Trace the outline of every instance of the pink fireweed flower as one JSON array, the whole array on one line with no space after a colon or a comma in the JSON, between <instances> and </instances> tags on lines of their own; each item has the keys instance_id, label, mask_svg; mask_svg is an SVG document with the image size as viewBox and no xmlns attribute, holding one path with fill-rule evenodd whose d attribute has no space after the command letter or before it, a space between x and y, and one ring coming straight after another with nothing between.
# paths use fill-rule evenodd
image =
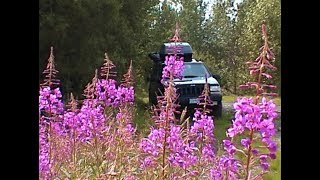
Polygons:
<instances>
[{"instance_id":1,"label":"pink fireweed flower","mask_svg":"<svg viewBox=\"0 0 320 180\"><path fill-rule=\"evenodd\" d=\"M119 119L125 118L123 114L124 113L118 112L116 115L116 120L121 120Z\"/></svg>"},{"instance_id":2,"label":"pink fireweed flower","mask_svg":"<svg viewBox=\"0 0 320 180\"><path fill-rule=\"evenodd\" d=\"M278 115L277 113L276 106L273 102L272 100L267 101L267 100L264 96L259 104L258 104L260 108L263 111L260 113L266 114L269 120L271 120L271 121L275 119L275 117L276 119Z\"/></svg>"},{"instance_id":3,"label":"pink fireweed flower","mask_svg":"<svg viewBox=\"0 0 320 180\"><path fill-rule=\"evenodd\" d=\"M61 100L62 96L62 95L59 88L58 88L51 90L50 87L40 87L39 96L39 112L42 111L52 114L61 114L63 111L63 104Z\"/></svg>"},{"instance_id":4,"label":"pink fireweed flower","mask_svg":"<svg viewBox=\"0 0 320 180\"><path fill-rule=\"evenodd\" d=\"M161 128L159 129L152 128L150 133L147 138L142 139L140 143L139 142L139 147L140 151L141 151L147 155L141 160L141 164L140 167L143 168L154 167L152 166L156 165L155 160L159 155L162 151L163 147L164 136L165 134L165 130Z\"/></svg>"},{"instance_id":5,"label":"pink fireweed flower","mask_svg":"<svg viewBox=\"0 0 320 180\"><path fill-rule=\"evenodd\" d=\"M269 150L269 151L273 153L277 151L277 146L276 142L275 142L269 138L263 138L262 141L265 145L266 143L266 145Z\"/></svg>"},{"instance_id":6,"label":"pink fireweed flower","mask_svg":"<svg viewBox=\"0 0 320 180\"><path fill-rule=\"evenodd\" d=\"M253 103L253 98L249 98L243 97L245 98L238 98L237 102L234 103L235 113L235 118L232 125L228 130L227 135L231 138L238 134L240 134L246 129L256 131L261 133L262 137L269 137L275 134L274 124L273 120L274 121L277 116L275 105L272 101L267 101L263 97L262 102L257 105Z\"/></svg>"},{"instance_id":7,"label":"pink fireweed flower","mask_svg":"<svg viewBox=\"0 0 320 180\"><path fill-rule=\"evenodd\" d=\"M182 57L179 58L179 57L172 55L165 57L165 67L163 68L162 75L162 80L169 79L170 77L170 73L172 73L173 77L181 79L182 77L183 68L184 62L184 58Z\"/></svg>"},{"instance_id":8,"label":"pink fireweed flower","mask_svg":"<svg viewBox=\"0 0 320 180\"><path fill-rule=\"evenodd\" d=\"M117 88L116 97L114 101L114 104L117 106L124 103L128 103L133 104L134 100L134 89L131 85L131 87L118 86L120 87Z\"/></svg>"},{"instance_id":9,"label":"pink fireweed flower","mask_svg":"<svg viewBox=\"0 0 320 180\"><path fill-rule=\"evenodd\" d=\"M104 102L108 106L117 107L121 104L126 103L128 102L132 104L134 101L134 88L133 86L127 87L122 86L116 87L116 81L112 79L104 80L106 79L99 79L96 84L97 99Z\"/></svg>"},{"instance_id":10,"label":"pink fireweed flower","mask_svg":"<svg viewBox=\"0 0 320 180\"><path fill-rule=\"evenodd\" d=\"M227 132L227 136L232 138L237 135L241 134L246 130L256 132L260 134L261 141L270 152L267 154L272 154L272 155L261 154L259 150L254 147L251 152L255 156L260 156L260 165L263 170L267 170L270 166L267 161L267 158L270 157L275 158L274 154L277 150L277 145L271 138L276 134L274 122L277 116L275 104L271 100L267 101L265 97L262 98L261 102L255 105L253 98L245 98L238 98L237 102L234 103L235 113L235 118L232 125ZM228 140L224 140L224 147L229 153L234 154L235 148L232 143ZM248 149L252 144L251 140L248 138L241 139L241 145Z\"/></svg>"},{"instance_id":11,"label":"pink fireweed flower","mask_svg":"<svg viewBox=\"0 0 320 180\"><path fill-rule=\"evenodd\" d=\"M215 167L211 168L210 171L210 179L221 180L225 179L229 179L234 180L239 179L237 172L238 171L239 161L235 159L231 156L223 155L225 156L221 156L219 160L215 165ZM226 171L228 171L228 177L224 177L226 176Z\"/></svg>"},{"instance_id":12,"label":"pink fireweed flower","mask_svg":"<svg viewBox=\"0 0 320 180\"><path fill-rule=\"evenodd\" d=\"M127 124L125 128L126 132L126 133L130 134L134 134L135 130L136 131L135 127L131 124L129 124L131 123Z\"/></svg>"},{"instance_id":13,"label":"pink fireweed flower","mask_svg":"<svg viewBox=\"0 0 320 180\"><path fill-rule=\"evenodd\" d=\"M136 127L135 129L134 126L130 123L127 124L123 127L117 129L117 134L118 134L122 137L124 142L128 145L130 146L131 145L135 142L134 141L133 137L136 131Z\"/></svg>"},{"instance_id":14,"label":"pink fireweed flower","mask_svg":"<svg viewBox=\"0 0 320 180\"><path fill-rule=\"evenodd\" d=\"M223 180L223 171L219 168L220 169L216 168L211 168L210 171L210 178L209 179L219 180Z\"/></svg>"},{"instance_id":15,"label":"pink fireweed flower","mask_svg":"<svg viewBox=\"0 0 320 180\"><path fill-rule=\"evenodd\" d=\"M69 111L71 112L65 112L64 115L61 115L59 116L63 121L55 123L53 127L56 132L63 136L68 136L73 138L73 136L77 133L77 129L81 126L80 116L78 116L78 113Z\"/></svg>"},{"instance_id":16,"label":"pink fireweed flower","mask_svg":"<svg viewBox=\"0 0 320 180\"><path fill-rule=\"evenodd\" d=\"M184 141L180 132L180 126L175 125L171 124L170 127L170 131L167 140L165 142L169 151L169 155L168 157L169 163L173 166L180 167L184 169L188 168L196 163L197 159L195 154L196 150L195 144L192 142L184 142ZM163 151L163 146L165 130L161 128L157 129L153 128L147 138L142 140L139 145L141 151L147 155L142 159L140 168L144 168L151 167L155 165L155 161Z\"/></svg>"},{"instance_id":17,"label":"pink fireweed flower","mask_svg":"<svg viewBox=\"0 0 320 180\"><path fill-rule=\"evenodd\" d=\"M236 151L236 148L233 143L229 140L223 140L224 149L231 155L234 155Z\"/></svg>"},{"instance_id":18,"label":"pink fireweed flower","mask_svg":"<svg viewBox=\"0 0 320 180\"><path fill-rule=\"evenodd\" d=\"M245 138L241 139L241 145L248 149L250 144L251 144L251 142L249 138Z\"/></svg>"},{"instance_id":19,"label":"pink fireweed flower","mask_svg":"<svg viewBox=\"0 0 320 180\"><path fill-rule=\"evenodd\" d=\"M220 162L219 162L222 166L224 170L227 169L231 171L232 172L237 172L238 168L238 162L239 164L238 160L237 160L230 156L223 156L220 158Z\"/></svg>"},{"instance_id":20,"label":"pink fireweed flower","mask_svg":"<svg viewBox=\"0 0 320 180\"><path fill-rule=\"evenodd\" d=\"M235 114L235 117L236 121L234 120L232 120L232 128L229 128L227 131L227 135L230 137L234 137L235 135L243 133L245 129L244 124L245 124L245 120L241 114Z\"/></svg>"},{"instance_id":21,"label":"pink fireweed flower","mask_svg":"<svg viewBox=\"0 0 320 180\"><path fill-rule=\"evenodd\" d=\"M276 159L276 154L274 153L270 153L269 156L271 159Z\"/></svg>"},{"instance_id":22,"label":"pink fireweed flower","mask_svg":"<svg viewBox=\"0 0 320 180\"><path fill-rule=\"evenodd\" d=\"M116 97L117 91L116 85L116 81L112 79L106 79L108 80L103 79L99 79L96 84L97 99L106 103L107 106L112 106L114 105L114 101Z\"/></svg>"},{"instance_id":23,"label":"pink fireweed flower","mask_svg":"<svg viewBox=\"0 0 320 180\"><path fill-rule=\"evenodd\" d=\"M169 156L169 163L173 166L179 166L184 169L186 169L193 165L197 162L197 157L195 154L195 146L194 142L184 142L180 132L181 129L180 126L174 125L172 124L170 127L170 133L167 142L169 146L170 151Z\"/></svg>"},{"instance_id":24,"label":"pink fireweed flower","mask_svg":"<svg viewBox=\"0 0 320 180\"><path fill-rule=\"evenodd\" d=\"M42 174L48 175L52 164L52 161L50 164L49 155L49 147L50 149L48 138L48 134L45 129L46 127L40 123L39 124L39 173Z\"/></svg>"},{"instance_id":25,"label":"pink fireweed flower","mask_svg":"<svg viewBox=\"0 0 320 180\"><path fill-rule=\"evenodd\" d=\"M78 137L82 142L89 141L95 136L101 138L103 137L103 133L106 129L104 111L103 107L101 105L97 105L97 100L84 100L83 106L81 107L80 111L77 115L79 119L77 131Z\"/></svg>"},{"instance_id":26,"label":"pink fireweed flower","mask_svg":"<svg viewBox=\"0 0 320 180\"><path fill-rule=\"evenodd\" d=\"M268 170L270 166L271 165L267 162L263 162L262 161L261 166L263 169L264 170Z\"/></svg>"},{"instance_id":27,"label":"pink fireweed flower","mask_svg":"<svg viewBox=\"0 0 320 180\"><path fill-rule=\"evenodd\" d=\"M262 154L262 156L261 154L259 158L260 160L260 166L261 166L263 170L268 170L270 166L271 165L267 162L268 156L269 155Z\"/></svg>"},{"instance_id":28,"label":"pink fireweed flower","mask_svg":"<svg viewBox=\"0 0 320 180\"><path fill-rule=\"evenodd\" d=\"M204 144L202 148L202 157L204 157L208 162L212 162L214 157L215 157L215 148L213 144Z\"/></svg>"},{"instance_id":29,"label":"pink fireweed flower","mask_svg":"<svg viewBox=\"0 0 320 180\"><path fill-rule=\"evenodd\" d=\"M252 154L254 155L258 155L259 151L258 149L252 149Z\"/></svg>"},{"instance_id":30,"label":"pink fireweed flower","mask_svg":"<svg viewBox=\"0 0 320 180\"><path fill-rule=\"evenodd\" d=\"M162 128L158 129L152 128L150 133L147 138L145 138L140 142L139 147L144 153L146 153L150 154L154 156L158 156L163 147L163 143L165 131Z\"/></svg>"},{"instance_id":31,"label":"pink fireweed flower","mask_svg":"<svg viewBox=\"0 0 320 180\"><path fill-rule=\"evenodd\" d=\"M156 160L156 158L152 156L148 155L150 156L147 156L140 161L140 168L144 169L152 167L155 167L157 165Z\"/></svg>"},{"instance_id":32,"label":"pink fireweed flower","mask_svg":"<svg viewBox=\"0 0 320 180\"><path fill-rule=\"evenodd\" d=\"M124 180L137 180L138 178L133 175L126 175L124 178Z\"/></svg>"},{"instance_id":33,"label":"pink fireweed flower","mask_svg":"<svg viewBox=\"0 0 320 180\"><path fill-rule=\"evenodd\" d=\"M275 127L273 121L271 120L265 120L261 122L260 125L260 133L262 138L268 138L275 135L276 133Z\"/></svg>"},{"instance_id":34,"label":"pink fireweed flower","mask_svg":"<svg viewBox=\"0 0 320 180\"><path fill-rule=\"evenodd\" d=\"M205 114L204 114L198 110L194 113L194 117L193 119L194 123L191 127L190 132L190 139L194 140L197 144L202 142L203 146L202 151L202 156L207 159L209 160L213 160L214 156L214 141L215 143L214 134L214 125L212 117Z\"/></svg>"},{"instance_id":35,"label":"pink fireweed flower","mask_svg":"<svg viewBox=\"0 0 320 180\"><path fill-rule=\"evenodd\" d=\"M169 107L167 110L167 112L163 109L167 107L161 107L161 111L159 116L157 120L159 122L165 122L167 120L166 117L167 116L168 116L169 122L172 123L175 121L175 114L174 114L176 110L175 111L175 107Z\"/></svg>"},{"instance_id":36,"label":"pink fireweed flower","mask_svg":"<svg viewBox=\"0 0 320 180\"><path fill-rule=\"evenodd\" d=\"M49 141L50 123L54 131L56 125L61 119L59 115L63 113L63 104L61 100L62 96L59 88L52 89L49 87L40 87L39 94L39 112L40 116L39 123L39 170L40 174L45 176L45 179L49 179L50 171L51 167L53 163L53 159L50 159L49 149L50 149L51 142Z\"/></svg>"}]
</instances>

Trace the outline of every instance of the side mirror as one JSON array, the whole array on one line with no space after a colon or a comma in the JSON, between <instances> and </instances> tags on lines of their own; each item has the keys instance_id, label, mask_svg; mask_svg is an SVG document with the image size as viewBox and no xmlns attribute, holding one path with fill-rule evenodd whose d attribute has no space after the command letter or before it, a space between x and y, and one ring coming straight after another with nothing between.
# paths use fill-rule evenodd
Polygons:
<instances>
[{"instance_id":1,"label":"side mirror","mask_svg":"<svg viewBox=\"0 0 320 180\"><path fill-rule=\"evenodd\" d=\"M160 61L160 56L158 52L153 52L148 54L149 58L155 62Z\"/></svg>"}]
</instances>

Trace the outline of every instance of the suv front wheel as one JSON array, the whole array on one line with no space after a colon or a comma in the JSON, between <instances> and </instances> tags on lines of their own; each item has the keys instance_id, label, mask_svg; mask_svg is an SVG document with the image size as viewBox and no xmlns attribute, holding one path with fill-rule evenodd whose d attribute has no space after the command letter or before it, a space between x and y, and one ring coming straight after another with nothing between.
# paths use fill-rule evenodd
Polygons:
<instances>
[{"instance_id":1,"label":"suv front wheel","mask_svg":"<svg viewBox=\"0 0 320 180\"><path fill-rule=\"evenodd\" d=\"M218 101L218 104L214 106L213 107L213 116L216 117L221 117L222 115L222 102L220 101Z\"/></svg>"}]
</instances>

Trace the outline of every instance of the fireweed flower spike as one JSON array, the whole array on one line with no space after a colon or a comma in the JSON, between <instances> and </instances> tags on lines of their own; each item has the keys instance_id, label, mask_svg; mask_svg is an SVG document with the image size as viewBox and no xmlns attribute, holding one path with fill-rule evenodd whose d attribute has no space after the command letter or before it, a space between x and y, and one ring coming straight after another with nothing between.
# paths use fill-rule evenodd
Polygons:
<instances>
[{"instance_id":1,"label":"fireweed flower spike","mask_svg":"<svg viewBox=\"0 0 320 180\"><path fill-rule=\"evenodd\" d=\"M210 169L210 179L219 180L229 179L232 180L238 180L239 178L238 172L237 174L239 164L237 160L232 156L228 155L222 155L214 165L214 167Z\"/></svg>"},{"instance_id":2,"label":"fireweed flower spike","mask_svg":"<svg viewBox=\"0 0 320 180\"><path fill-rule=\"evenodd\" d=\"M172 55L170 55L165 57L165 67L163 68L162 77L163 81L167 79L170 79L170 72L173 72L173 77L175 77L181 79L182 77L183 68L184 62L183 57L179 57Z\"/></svg>"},{"instance_id":3,"label":"fireweed flower spike","mask_svg":"<svg viewBox=\"0 0 320 180\"><path fill-rule=\"evenodd\" d=\"M220 157L218 157L216 162L212 168L210 170L210 176L211 178L220 180L227 179L239 179L239 175L238 173L240 164L239 160L238 160L234 157L236 152L236 148L232 142L228 140L223 140L223 146L226 153Z\"/></svg>"},{"instance_id":4,"label":"fireweed flower spike","mask_svg":"<svg viewBox=\"0 0 320 180\"><path fill-rule=\"evenodd\" d=\"M207 160L208 162L212 162L215 156L214 147L214 142L215 142L213 129L214 131L214 125L212 117L202 113L198 110L195 111L193 119L194 123L192 127L191 125L189 137L190 135L190 139L191 139L195 141L195 143L200 144L200 148L201 154L200 156L203 156L204 160Z\"/></svg>"},{"instance_id":5,"label":"fireweed flower spike","mask_svg":"<svg viewBox=\"0 0 320 180\"><path fill-rule=\"evenodd\" d=\"M63 104L61 100L62 96L62 95L59 88L58 87L52 90L50 87L40 87L39 98L39 113L49 113L52 115L58 115L62 113L63 111Z\"/></svg>"},{"instance_id":6,"label":"fireweed flower spike","mask_svg":"<svg viewBox=\"0 0 320 180\"><path fill-rule=\"evenodd\" d=\"M210 173L210 167L214 166L217 162L217 158L215 154L215 150L214 125L213 116L209 114L211 113L212 102L210 99L210 94L209 87L207 81L206 82L203 92L198 98L199 102L198 103L199 108L195 108L195 112L193 118L193 124L188 130L188 139L196 145L194 145L197 149L197 154L196 152L197 161L195 166L199 172L201 172L202 177L214 179Z\"/></svg>"},{"instance_id":7,"label":"fireweed flower spike","mask_svg":"<svg viewBox=\"0 0 320 180\"><path fill-rule=\"evenodd\" d=\"M61 91L60 93L59 85L60 81L56 78L56 76L58 72L55 68L55 65L53 51L53 47L51 47L50 55L48 59L48 63L46 69L42 72L45 76L44 81L40 86L39 97L39 113L47 113L49 116L61 114L63 111L63 104L61 100L62 96Z\"/></svg>"},{"instance_id":8,"label":"fireweed flower spike","mask_svg":"<svg viewBox=\"0 0 320 180\"><path fill-rule=\"evenodd\" d=\"M163 148L163 144L165 131L163 128L155 129L156 128L151 128L151 131L147 138L142 139L142 140L139 145L140 148L143 153L147 153L147 156L143 159L140 167L143 168L152 167L156 165L157 164L156 160L159 156L161 153Z\"/></svg>"},{"instance_id":9,"label":"fireweed flower spike","mask_svg":"<svg viewBox=\"0 0 320 180\"><path fill-rule=\"evenodd\" d=\"M43 176L44 176L45 179L49 178L49 173L52 165L49 160L49 149L50 149L47 135L46 131L45 126L40 124L39 129L39 145L40 149L39 150L39 173L40 177Z\"/></svg>"},{"instance_id":10,"label":"fireweed flower spike","mask_svg":"<svg viewBox=\"0 0 320 180\"><path fill-rule=\"evenodd\" d=\"M95 87L96 85L96 90L98 98L96 98L104 104L105 108L109 106L113 107L117 107L117 102L115 102L116 97L117 93L116 81L112 78L116 76L116 72L114 70L115 66L108 56L105 52L105 57L103 65L101 68L100 73L100 77L97 81Z\"/></svg>"},{"instance_id":11,"label":"fireweed flower spike","mask_svg":"<svg viewBox=\"0 0 320 180\"><path fill-rule=\"evenodd\" d=\"M104 102L106 106L110 106L115 107L116 105L115 101L117 93L116 82L115 80L111 79L106 79L108 80L103 79L99 79L96 85L97 94L98 98L98 100Z\"/></svg>"},{"instance_id":12,"label":"fireweed flower spike","mask_svg":"<svg viewBox=\"0 0 320 180\"><path fill-rule=\"evenodd\" d=\"M122 169L124 164L130 163L129 156L128 154L132 154L133 149L137 148L137 145L135 143L135 135L136 129L133 124L134 108L134 88L132 61L130 63L127 73L124 74L120 85L118 86L115 101L117 108L118 112L116 116L116 121L112 124L115 129L115 133L117 137L115 139L115 151L120 153L117 154L119 160L116 159L117 169ZM125 167L122 171L126 171L130 170ZM133 175L129 173L128 175Z\"/></svg>"},{"instance_id":13,"label":"fireweed flower spike","mask_svg":"<svg viewBox=\"0 0 320 180\"><path fill-rule=\"evenodd\" d=\"M65 106L68 108L60 118L64 120L62 122L58 122L58 124L54 127L56 132L60 137L63 142L62 148L60 148L63 153L60 153L68 156L66 157L70 157L70 162L72 162L72 164L76 164L77 158L77 139L78 141L77 130L79 126L80 128L80 120L78 114L79 110L77 106L79 104L78 103L75 99L72 93L71 92L69 103ZM62 157L63 158L66 156Z\"/></svg>"},{"instance_id":14,"label":"fireweed flower spike","mask_svg":"<svg viewBox=\"0 0 320 180\"><path fill-rule=\"evenodd\" d=\"M94 105L98 101L94 100L84 100L84 101L79 113L78 113L76 118L80 121L79 124L77 131L78 131L78 137L81 142L85 142L90 141L95 139L93 138L102 138L103 136L102 132L103 133L105 129L106 128L104 124L105 120L103 113L103 108L101 105L97 105L95 108Z\"/></svg>"},{"instance_id":15,"label":"fireweed flower spike","mask_svg":"<svg viewBox=\"0 0 320 180\"><path fill-rule=\"evenodd\" d=\"M162 74L162 78L161 82L166 86L168 85L165 83L169 78L171 82L172 80L172 78L177 78L181 79L184 66L184 58L182 57L177 56L177 52L179 47L175 45L172 46L174 54L173 55L169 55L165 57L165 66L163 69ZM180 37L179 33L180 29L178 23L176 23L176 27L174 35L171 39L171 41L176 43L180 41Z\"/></svg>"},{"instance_id":16,"label":"fireweed flower spike","mask_svg":"<svg viewBox=\"0 0 320 180\"><path fill-rule=\"evenodd\" d=\"M53 51L53 47L51 47L50 55L48 59L48 63L46 69L42 72L45 76L44 81L40 86L39 97L39 177L47 179L47 178L51 178L53 174L52 169L54 163L52 155L52 137L51 139L52 131L52 126L55 126L55 123L60 121L59 115L63 114L63 104L61 100L62 96L59 87L59 81L56 77L58 72L55 68L55 65Z\"/></svg>"},{"instance_id":17,"label":"fireweed flower spike","mask_svg":"<svg viewBox=\"0 0 320 180\"><path fill-rule=\"evenodd\" d=\"M265 41L264 46L260 49L262 52L256 60L252 62L248 62L249 66L250 74L257 77L256 82L249 82L241 86L241 88L246 88L253 87L256 91L256 96L253 98L242 97L244 98L238 98L234 104L235 114L231 127L227 131L227 137L231 138L231 140L224 140L224 148L229 155L229 157L236 159L236 153L241 153L246 157L244 162L241 163L244 171L244 178L247 180L252 178L253 175L258 176L268 170L269 166L270 166L268 160L276 158L275 154L277 150L277 144L271 139L276 133L274 123L274 121L277 117L276 106L271 100L267 101L266 97L259 98L264 95L273 95L276 93L265 92L269 89L274 89L275 85L265 84L262 83L273 77L265 72L265 68L275 69L275 67L271 65L270 61L274 59L274 55L270 50L268 45L266 29L266 25L263 23L262 28L263 37ZM242 135L243 134L249 134L249 136L240 139L240 147L236 147L233 142L236 136ZM252 168L257 166L261 166L262 172L259 174L252 174ZM261 153L266 151L262 151L263 148L270 152L264 153ZM255 144L263 144L262 146Z\"/></svg>"},{"instance_id":18,"label":"fireweed flower spike","mask_svg":"<svg viewBox=\"0 0 320 180\"><path fill-rule=\"evenodd\" d=\"M117 92L116 100L119 99L119 111L117 115L116 120L119 121L119 127L118 127L121 134L122 134L123 140L128 147L134 143L134 134L136 130L134 126L133 125L133 115L134 111L133 107L134 101L134 90L133 83L134 85L132 60L131 59L130 64L127 73L123 74L122 84L118 87Z\"/></svg>"},{"instance_id":19,"label":"fireweed flower spike","mask_svg":"<svg viewBox=\"0 0 320 180\"><path fill-rule=\"evenodd\" d=\"M180 130L175 124L177 121L175 117L176 109L177 105L175 103L177 98L176 89L173 82L173 78L181 78L181 75L184 63L183 58L178 58L176 54L175 52L172 56L165 56L165 66L163 69L161 82L162 82L165 88L164 95L158 97L158 108L155 109L156 116L154 117L156 120L156 127L152 129L150 135L145 139L140 142L140 148L142 152L146 153L142 161L141 167L144 168L152 166L158 161L157 163L161 164L161 177L165 179L171 177L165 170L168 163L174 166L181 167L185 169L189 167L196 160L192 153L192 148L192 144L186 144L182 142ZM179 37L177 28L174 37ZM179 38L173 38L175 42L179 41ZM175 50L176 46L174 46L174 52L178 51Z\"/></svg>"},{"instance_id":20,"label":"fireweed flower spike","mask_svg":"<svg viewBox=\"0 0 320 180\"><path fill-rule=\"evenodd\" d=\"M195 143L191 141L192 142L184 142L184 141L181 135L181 130L180 126L172 125L171 124L170 130L170 134L167 140L168 145L169 144L168 148L170 149L169 159L169 163L174 167L179 166L184 169L188 169L191 165L195 164L197 160L197 157L195 153Z\"/></svg>"},{"instance_id":21,"label":"fireweed flower spike","mask_svg":"<svg viewBox=\"0 0 320 180\"><path fill-rule=\"evenodd\" d=\"M115 66L105 53L105 62L101 70L100 76L104 79L98 79L96 92L97 90L99 104L102 104L104 108L105 122L108 126L102 131L106 133L104 139L106 141L108 141L104 144L110 146L104 153L107 160L104 160L113 164L113 171L129 171L128 167L123 167L123 164L128 164L131 158L132 152L133 149L137 148L135 143L135 135L136 129L133 122L134 108L134 98L133 75L132 60L130 63L127 73L123 75L120 86L114 79L110 79L117 73L112 69L116 67ZM133 174L128 173L128 177Z\"/></svg>"},{"instance_id":22,"label":"fireweed flower spike","mask_svg":"<svg viewBox=\"0 0 320 180\"><path fill-rule=\"evenodd\" d=\"M173 124L170 127L170 131L165 143L168 149L169 154L168 155L168 162L171 166L175 167L179 167L183 169L188 169L197 162L197 158L195 148L195 143L191 141L189 142L184 141L181 132L181 127ZM140 167L144 169L152 167L156 167L157 161L161 156L163 152L164 144L163 142L165 137L165 130L162 128L157 128L159 129L152 128L150 133L147 138L143 139L139 145L142 152L143 153L147 154L143 160L142 159Z\"/></svg>"}]
</instances>

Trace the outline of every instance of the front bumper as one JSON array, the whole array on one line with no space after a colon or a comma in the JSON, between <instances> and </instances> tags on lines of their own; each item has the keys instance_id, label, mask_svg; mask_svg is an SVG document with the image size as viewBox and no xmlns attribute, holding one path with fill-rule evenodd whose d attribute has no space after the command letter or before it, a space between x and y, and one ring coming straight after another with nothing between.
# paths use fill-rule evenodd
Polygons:
<instances>
[{"instance_id":1,"label":"front bumper","mask_svg":"<svg viewBox=\"0 0 320 180\"><path fill-rule=\"evenodd\" d=\"M180 96L178 99L179 104L184 107L187 106L196 106L198 101L198 97L192 96ZM211 92L210 95L210 100L212 100L215 106L216 105L220 105L222 100L222 93L220 92Z\"/></svg>"}]
</instances>

